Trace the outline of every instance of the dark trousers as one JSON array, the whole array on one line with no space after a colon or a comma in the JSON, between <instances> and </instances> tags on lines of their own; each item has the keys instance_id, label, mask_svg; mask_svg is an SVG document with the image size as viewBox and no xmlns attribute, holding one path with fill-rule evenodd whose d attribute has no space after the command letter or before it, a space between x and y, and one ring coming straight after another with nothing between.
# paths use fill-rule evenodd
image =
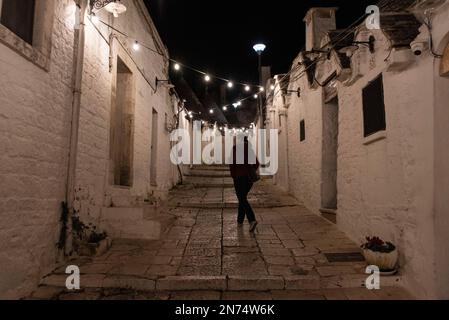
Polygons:
<instances>
[{"instance_id":1,"label":"dark trousers","mask_svg":"<svg viewBox=\"0 0 449 320\"><path fill-rule=\"evenodd\" d=\"M239 202L238 215L238 223L242 224L247 216L249 223L256 221L256 218L253 209L248 201L247 197L254 183L250 182L248 177L238 177L234 179L234 185L237 197Z\"/></svg>"}]
</instances>

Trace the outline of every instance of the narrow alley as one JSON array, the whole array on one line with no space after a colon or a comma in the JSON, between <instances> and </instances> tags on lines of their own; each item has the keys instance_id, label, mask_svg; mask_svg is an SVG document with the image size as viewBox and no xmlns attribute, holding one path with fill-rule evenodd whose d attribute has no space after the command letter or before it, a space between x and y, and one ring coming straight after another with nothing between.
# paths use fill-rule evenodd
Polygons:
<instances>
[{"instance_id":1,"label":"narrow alley","mask_svg":"<svg viewBox=\"0 0 449 320\"><path fill-rule=\"evenodd\" d=\"M254 300L275 299L279 300L366 299L411 299L407 292L399 287L401 276L381 277L382 290L369 291L364 286L368 276L365 272L366 264L358 246L350 240L331 223L309 211L290 196L282 192L266 179L259 183L249 197L256 211L260 223L254 236L248 232L248 225L238 229L236 218L237 200L233 191L228 168L223 166L201 166L193 169L184 184L173 190L163 211L174 218L159 240L151 241L131 240L114 242L111 249L103 255L91 258L82 258L68 262L42 280L42 285L29 297L33 299L160 299L191 300L243 299ZM80 267L82 291L75 293L65 290L67 264Z\"/></svg>"}]
</instances>

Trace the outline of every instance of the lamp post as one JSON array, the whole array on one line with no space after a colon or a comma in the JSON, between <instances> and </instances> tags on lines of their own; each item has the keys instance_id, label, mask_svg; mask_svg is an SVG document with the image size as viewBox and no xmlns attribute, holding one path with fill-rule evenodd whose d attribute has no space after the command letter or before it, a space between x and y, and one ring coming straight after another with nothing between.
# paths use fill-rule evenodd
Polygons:
<instances>
[{"instance_id":1,"label":"lamp post","mask_svg":"<svg viewBox=\"0 0 449 320\"><path fill-rule=\"evenodd\" d=\"M258 64L259 80L259 84L263 89L262 68L262 55L266 48L266 45L265 45L261 43L254 45L254 47L253 48L258 55ZM260 128L263 129L264 127L263 106L263 100L262 93L259 93L259 98Z\"/></svg>"}]
</instances>

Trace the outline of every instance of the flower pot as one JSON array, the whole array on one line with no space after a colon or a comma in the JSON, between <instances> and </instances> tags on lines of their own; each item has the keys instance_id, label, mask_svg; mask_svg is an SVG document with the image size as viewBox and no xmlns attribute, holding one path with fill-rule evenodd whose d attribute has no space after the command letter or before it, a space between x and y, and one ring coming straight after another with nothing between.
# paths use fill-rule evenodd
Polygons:
<instances>
[{"instance_id":1,"label":"flower pot","mask_svg":"<svg viewBox=\"0 0 449 320\"><path fill-rule=\"evenodd\" d=\"M398 253L397 249L389 253L380 252L376 252L368 249L364 249L363 252L365 259L369 265L373 265L378 267L381 272L387 272L391 271L396 270L398 259Z\"/></svg>"}]
</instances>

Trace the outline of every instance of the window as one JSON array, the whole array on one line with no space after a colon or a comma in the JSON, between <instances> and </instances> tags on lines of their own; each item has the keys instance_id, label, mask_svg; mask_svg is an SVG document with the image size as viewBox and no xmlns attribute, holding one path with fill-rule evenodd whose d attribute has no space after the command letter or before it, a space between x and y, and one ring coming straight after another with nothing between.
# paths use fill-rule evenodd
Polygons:
<instances>
[{"instance_id":1,"label":"window","mask_svg":"<svg viewBox=\"0 0 449 320\"><path fill-rule=\"evenodd\" d=\"M51 44L53 29L53 23L55 8L55 0L0 0L0 41L11 49L41 68L48 71L50 66Z\"/></svg>"},{"instance_id":2,"label":"window","mask_svg":"<svg viewBox=\"0 0 449 320\"><path fill-rule=\"evenodd\" d=\"M306 137L306 135L305 120L301 120L300 125L300 142L305 141Z\"/></svg>"},{"instance_id":3,"label":"window","mask_svg":"<svg viewBox=\"0 0 449 320\"><path fill-rule=\"evenodd\" d=\"M385 107L384 100L383 79L382 75L381 75L368 84L363 90L363 107L364 129L364 137L368 137L378 132L386 130L386 124Z\"/></svg>"},{"instance_id":4,"label":"window","mask_svg":"<svg viewBox=\"0 0 449 320\"><path fill-rule=\"evenodd\" d=\"M30 44L33 44L34 17L35 11L35 0L3 0L0 1L1 5L1 18L0 22L3 25L23 40Z\"/></svg>"}]
</instances>

